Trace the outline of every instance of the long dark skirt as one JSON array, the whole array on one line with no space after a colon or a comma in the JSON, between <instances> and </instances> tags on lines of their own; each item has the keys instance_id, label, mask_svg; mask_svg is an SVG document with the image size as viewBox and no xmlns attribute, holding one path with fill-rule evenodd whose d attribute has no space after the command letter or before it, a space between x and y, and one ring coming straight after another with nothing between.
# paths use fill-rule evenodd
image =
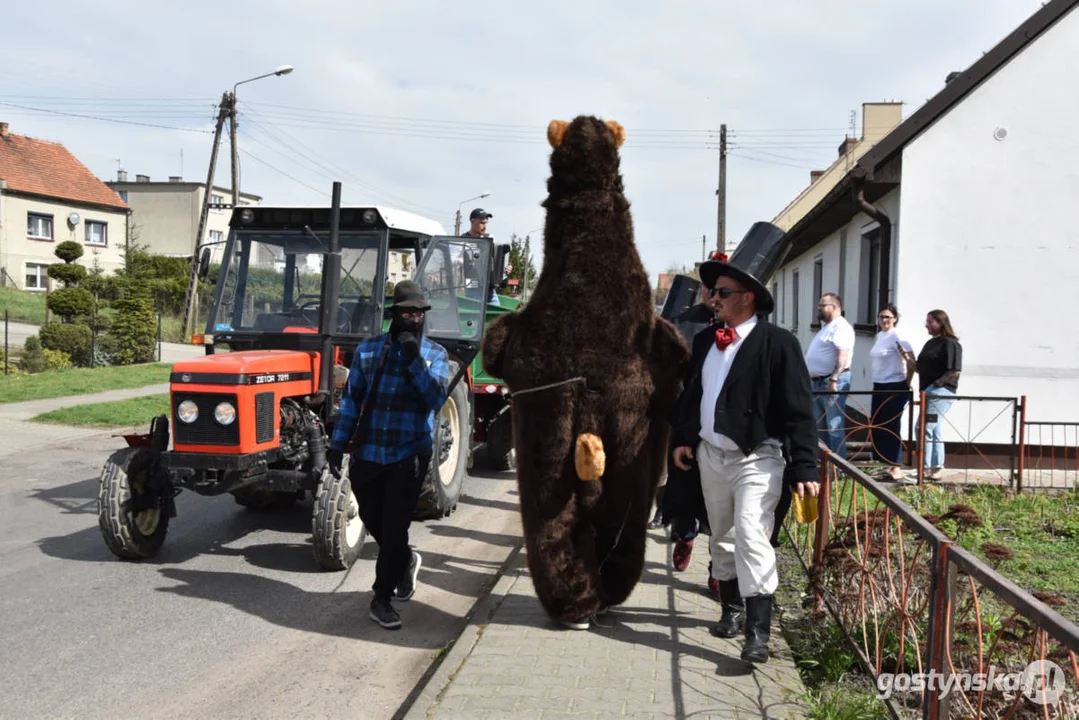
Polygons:
<instances>
[{"instance_id":1,"label":"long dark skirt","mask_svg":"<svg viewBox=\"0 0 1079 720\"><path fill-rule=\"evenodd\" d=\"M905 406L908 400L908 385L902 381L889 383L874 383L873 388L870 437L872 445L874 459L880 462L892 464L902 464L902 448L901 429ZM896 391L895 394L887 394L887 391Z\"/></svg>"}]
</instances>

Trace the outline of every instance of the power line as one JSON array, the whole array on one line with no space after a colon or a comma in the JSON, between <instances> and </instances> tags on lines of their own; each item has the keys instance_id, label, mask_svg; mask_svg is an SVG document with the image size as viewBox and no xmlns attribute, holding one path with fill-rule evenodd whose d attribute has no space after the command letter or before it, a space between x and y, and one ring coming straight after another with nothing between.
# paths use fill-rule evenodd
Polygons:
<instances>
[{"instance_id":1,"label":"power line","mask_svg":"<svg viewBox=\"0 0 1079 720\"><path fill-rule=\"evenodd\" d=\"M12 107L52 115L71 117L147 127L205 134L213 134L208 130L163 125L159 124L90 115L38 108L0 101L1 106Z\"/></svg>"},{"instance_id":2,"label":"power line","mask_svg":"<svg viewBox=\"0 0 1079 720\"><path fill-rule=\"evenodd\" d=\"M249 156L254 160L274 171L291 180L322 195L325 195L325 190L316 188L298 179L284 171L276 167L256 156L249 151L243 148L238 148L239 152Z\"/></svg>"}]
</instances>

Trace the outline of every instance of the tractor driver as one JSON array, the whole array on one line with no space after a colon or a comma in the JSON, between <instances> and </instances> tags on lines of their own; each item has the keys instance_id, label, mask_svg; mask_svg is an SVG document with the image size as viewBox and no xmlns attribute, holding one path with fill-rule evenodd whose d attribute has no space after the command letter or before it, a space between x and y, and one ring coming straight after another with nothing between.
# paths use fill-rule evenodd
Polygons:
<instances>
[{"instance_id":1,"label":"tractor driver","mask_svg":"<svg viewBox=\"0 0 1079 720\"><path fill-rule=\"evenodd\" d=\"M349 468L350 482L359 507L360 518L379 546L369 617L387 630L401 628L401 619L390 600L407 601L414 595L422 557L410 548L408 532L412 516L431 461L435 416L448 396L449 364L447 351L423 335L425 312L430 309L418 284L406 279L394 287L391 324L388 332L361 342L356 349L327 458L332 473L340 478L346 445L352 440L353 452Z\"/></svg>"}]
</instances>

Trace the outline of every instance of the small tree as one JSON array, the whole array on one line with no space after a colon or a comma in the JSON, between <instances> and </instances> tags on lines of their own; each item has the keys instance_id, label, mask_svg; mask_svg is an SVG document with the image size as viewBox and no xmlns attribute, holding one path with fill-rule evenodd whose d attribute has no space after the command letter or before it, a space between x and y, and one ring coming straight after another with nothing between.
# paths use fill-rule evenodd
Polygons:
<instances>
[{"instance_id":1,"label":"small tree","mask_svg":"<svg viewBox=\"0 0 1079 720\"><path fill-rule=\"evenodd\" d=\"M117 310L117 316L109 334L112 342L114 362L119 365L149 362L153 359L156 329L156 322L149 290L145 282L133 281L128 285L128 293L126 297L113 303L113 307Z\"/></svg>"},{"instance_id":2,"label":"small tree","mask_svg":"<svg viewBox=\"0 0 1079 720\"><path fill-rule=\"evenodd\" d=\"M511 233L510 244L510 251L507 261L511 268L507 278L518 280L520 291L524 291L525 259L525 243L530 237L521 238ZM528 271L528 283L530 288L534 287L538 275L533 262L534 255L530 254L527 265Z\"/></svg>"},{"instance_id":3,"label":"small tree","mask_svg":"<svg viewBox=\"0 0 1079 720\"><path fill-rule=\"evenodd\" d=\"M95 307L95 298L90 291L79 286L87 277L87 269L75 262L84 255L83 247L75 241L65 241L56 246L54 253L63 262L49 265L48 276L63 286L49 293L46 304L51 311L62 318L62 323L49 323L43 326L39 332L41 344L45 349L66 353L74 363L81 365L89 364L91 359L89 352L91 329L81 321L92 315Z\"/></svg>"}]
</instances>

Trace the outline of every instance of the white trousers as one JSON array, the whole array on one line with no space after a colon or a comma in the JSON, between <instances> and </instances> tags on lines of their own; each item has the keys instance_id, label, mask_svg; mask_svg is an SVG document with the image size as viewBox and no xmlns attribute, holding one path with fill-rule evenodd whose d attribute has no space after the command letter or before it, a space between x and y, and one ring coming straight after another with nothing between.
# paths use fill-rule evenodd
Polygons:
<instances>
[{"instance_id":1,"label":"white trousers","mask_svg":"<svg viewBox=\"0 0 1079 720\"><path fill-rule=\"evenodd\" d=\"M719 580L737 579L742 597L774 593L778 586L775 551L770 542L775 520L775 510L780 499L785 464L779 448L769 444L762 445L747 456L738 450L724 451L702 440L696 451L707 515L711 528L710 549L712 561L712 576ZM734 528L733 544L729 535Z\"/></svg>"}]
</instances>

